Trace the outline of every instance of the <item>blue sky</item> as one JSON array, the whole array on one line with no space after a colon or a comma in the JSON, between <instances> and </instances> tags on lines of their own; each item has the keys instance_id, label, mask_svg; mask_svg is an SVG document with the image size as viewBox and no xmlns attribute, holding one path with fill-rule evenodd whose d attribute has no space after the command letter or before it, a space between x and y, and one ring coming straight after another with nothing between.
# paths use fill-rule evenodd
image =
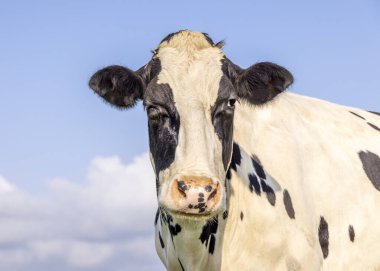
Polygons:
<instances>
[{"instance_id":1,"label":"blue sky","mask_svg":"<svg viewBox=\"0 0 380 271\"><path fill-rule=\"evenodd\" d=\"M81 193L89 189L97 177L92 176L94 165L99 159L112 168L111 177L116 168L137 165L133 158L146 152L148 148L146 115L140 106L128 111L119 111L109 107L93 94L87 87L88 78L98 69L111 64L125 65L135 70L148 62L151 56L150 52L165 35L180 29L189 29L208 33L216 41L226 39L225 53L236 63L245 68L259 61L271 61L287 67L294 74L295 82L290 91L339 103L376 111L380 111L380 2L375 0L349 1L149 1L67 1L37 1L7 1L0 4L0 72L1 76L0 93L0 175L6 183L34 202L50 196L49 205L60 206L53 196L57 182L77 186ZM32 261L37 269L56 262ZM101 264L94 264L85 270L102 270ZM122 268L124 261L118 258L117 262ZM24 270L21 263L17 268L11 270ZM78 270L72 266L62 270ZM154 188L153 180L146 180ZM60 239L72 237L63 234ZM59 194L62 198L71 193Z\"/></svg>"}]
</instances>

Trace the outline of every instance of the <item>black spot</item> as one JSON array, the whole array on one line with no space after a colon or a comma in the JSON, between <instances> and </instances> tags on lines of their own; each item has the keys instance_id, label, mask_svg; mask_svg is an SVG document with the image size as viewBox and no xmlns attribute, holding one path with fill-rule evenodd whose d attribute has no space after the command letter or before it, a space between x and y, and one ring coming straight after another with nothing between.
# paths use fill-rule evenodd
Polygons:
<instances>
[{"instance_id":1,"label":"black spot","mask_svg":"<svg viewBox=\"0 0 380 271\"><path fill-rule=\"evenodd\" d=\"M286 211L288 215L291 219L295 219L295 213L292 202L289 192L285 189L283 193L283 199Z\"/></svg>"},{"instance_id":2,"label":"black spot","mask_svg":"<svg viewBox=\"0 0 380 271\"><path fill-rule=\"evenodd\" d=\"M228 218L228 210L225 210L223 213L223 218L224 220Z\"/></svg>"},{"instance_id":3,"label":"black spot","mask_svg":"<svg viewBox=\"0 0 380 271\"><path fill-rule=\"evenodd\" d=\"M204 197L204 194L202 193L197 194L200 196L198 197Z\"/></svg>"},{"instance_id":4,"label":"black spot","mask_svg":"<svg viewBox=\"0 0 380 271\"><path fill-rule=\"evenodd\" d=\"M380 128L375 125L371 123L367 122L368 125L378 131L380 131Z\"/></svg>"},{"instance_id":5,"label":"black spot","mask_svg":"<svg viewBox=\"0 0 380 271\"><path fill-rule=\"evenodd\" d=\"M199 210L199 213L205 212L205 208L203 207L202 206Z\"/></svg>"},{"instance_id":6,"label":"black spot","mask_svg":"<svg viewBox=\"0 0 380 271\"><path fill-rule=\"evenodd\" d=\"M174 222L173 217L162 209L160 210L162 210L161 215L161 216L163 219L164 223L166 223L168 227L171 238L174 246L174 240L173 240L175 236L181 232L181 226L178 224L174 224Z\"/></svg>"},{"instance_id":7,"label":"black spot","mask_svg":"<svg viewBox=\"0 0 380 271\"><path fill-rule=\"evenodd\" d=\"M193 206L194 205L190 204L189 203L188 208L192 209L190 208L193 208Z\"/></svg>"},{"instance_id":8,"label":"black spot","mask_svg":"<svg viewBox=\"0 0 380 271\"><path fill-rule=\"evenodd\" d=\"M186 271L185 270L182 263L178 257L178 260L182 271Z\"/></svg>"},{"instance_id":9,"label":"black spot","mask_svg":"<svg viewBox=\"0 0 380 271\"><path fill-rule=\"evenodd\" d=\"M218 218L216 217L209 219L203 227L201 234L199 238L203 245L204 243L207 249L208 244L209 245L208 249L210 254L213 254L215 245L215 236L213 236L217 233L218 225ZM209 242L210 240L210 244Z\"/></svg>"},{"instance_id":10,"label":"black spot","mask_svg":"<svg viewBox=\"0 0 380 271\"><path fill-rule=\"evenodd\" d=\"M243 212L241 212L240 215L241 220L243 220L244 216Z\"/></svg>"},{"instance_id":11,"label":"black spot","mask_svg":"<svg viewBox=\"0 0 380 271\"><path fill-rule=\"evenodd\" d=\"M357 117L362 119L365 120L365 118L356 113L355 113L351 111L349 111L349 112Z\"/></svg>"},{"instance_id":12,"label":"black spot","mask_svg":"<svg viewBox=\"0 0 380 271\"><path fill-rule=\"evenodd\" d=\"M348 232L349 230L349 237L351 242L354 242L355 237L355 233L354 229L352 225L349 225Z\"/></svg>"},{"instance_id":13,"label":"black spot","mask_svg":"<svg viewBox=\"0 0 380 271\"><path fill-rule=\"evenodd\" d=\"M159 239L162 249L166 248L165 247L163 240L159 231Z\"/></svg>"},{"instance_id":14,"label":"black spot","mask_svg":"<svg viewBox=\"0 0 380 271\"><path fill-rule=\"evenodd\" d=\"M212 190L212 186L211 185L207 185L205 188L206 193L207 192L211 192Z\"/></svg>"},{"instance_id":15,"label":"black spot","mask_svg":"<svg viewBox=\"0 0 380 271\"><path fill-rule=\"evenodd\" d=\"M269 202L272 206L275 206L276 198L276 196L273 189L269 186L268 186L264 180L261 180L261 185L264 193L266 193L266 196Z\"/></svg>"},{"instance_id":16,"label":"black spot","mask_svg":"<svg viewBox=\"0 0 380 271\"><path fill-rule=\"evenodd\" d=\"M159 216L159 209L158 207L156 214L154 222L154 225L157 225L157 223Z\"/></svg>"},{"instance_id":17,"label":"black spot","mask_svg":"<svg viewBox=\"0 0 380 271\"><path fill-rule=\"evenodd\" d=\"M214 104L210 108L211 116L214 130L218 137L222 145L222 158L224 167L227 171L233 149L232 141L233 139L233 128L234 106L228 106L230 98L236 99L235 91L233 86L230 80L224 75L220 79L218 92L217 99Z\"/></svg>"},{"instance_id":18,"label":"black spot","mask_svg":"<svg viewBox=\"0 0 380 271\"><path fill-rule=\"evenodd\" d=\"M367 176L372 183L376 189L380 191L380 157L376 154L369 151L365 152L363 151L359 151L359 156L361 160L363 168Z\"/></svg>"},{"instance_id":19,"label":"black spot","mask_svg":"<svg viewBox=\"0 0 380 271\"><path fill-rule=\"evenodd\" d=\"M213 254L215 246L215 240L216 242L215 237L216 236L212 235L210 237L209 252L211 254Z\"/></svg>"},{"instance_id":20,"label":"black spot","mask_svg":"<svg viewBox=\"0 0 380 271\"><path fill-rule=\"evenodd\" d=\"M380 116L380 113L379 112L369 111L369 112Z\"/></svg>"},{"instance_id":21,"label":"black spot","mask_svg":"<svg viewBox=\"0 0 380 271\"><path fill-rule=\"evenodd\" d=\"M256 194L260 196L261 195L261 191L260 186L258 179L255 174L250 174L248 175L249 181L249 188L252 193L253 191L254 190Z\"/></svg>"},{"instance_id":22,"label":"black spot","mask_svg":"<svg viewBox=\"0 0 380 271\"><path fill-rule=\"evenodd\" d=\"M198 198L198 202L204 202L204 198Z\"/></svg>"},{"instance_id":23,"label":"black spot","mask_svg":"<svg viewBox=\"0 0 380 271\"><path fill-rule=\"evenodd\" d=\"M240 148L235 142L233 145L233 149L231 162L230 165L230 169L233 169L236 173L237 169L237 165L240 165L241 163L242 156L241 155Z\"/></svg>"},{"instance_id":24,"label":"black spot","mask_svg":"<svg viewBox=\"0 0 380 271\"><path fill-rule=\"evenodd\" d=\"M231 180L231 168L230 166L226 173L226 178L227 180Z\"/></svg>"},{"instance_id":25,"label":"black spot","mask_svg":"<svg viewBox=\"0 0 380 271\"><path fill-rule=\"evenodd\" d=\"M199 203L198 206L200 208L204 208L206 204L207 203L201 202L203 203Z\"/></svg>"},{"instance_id":26,"label":"black spot","mask_svg":"<svg viewBox=\"0 0 380 271\"><path fill-rule=\"evenodd\" d=\"M256 159L251 158L252 163L258 176L263 179L266 179L266 175L263 168L260 163L255 160Z\"/></svg>"},{"instance_id":27,"label":"black spot","mask_svg":"<svg viewBox=\"0 0 380 271\"><path fill-rule=\"evenodd\" d=\"M326 259L328 257L329 251L329 234L328 225L326 221L323 216L321 216L318 230L319 238L319 242L322 250L323 256Z\"/></svg>"}]
</instances>

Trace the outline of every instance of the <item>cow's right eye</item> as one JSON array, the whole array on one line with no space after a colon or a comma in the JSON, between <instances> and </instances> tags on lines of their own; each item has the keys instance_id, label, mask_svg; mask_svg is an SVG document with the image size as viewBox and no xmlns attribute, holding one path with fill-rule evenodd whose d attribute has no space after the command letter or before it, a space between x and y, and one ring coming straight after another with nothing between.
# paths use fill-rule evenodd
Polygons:
<instances>
[{"instance_id":1,"label":"cow's right eye","mask_svg":"<svg viewBox=\"0 0 380 271\"><path fill-rule=\"evenodd\" d=\"M168 117L168 115L165 109L159 107L153 106L149 106L147 109L147 114L149 119L152 120L159 120Z\"/></svg>"}]
</instances>

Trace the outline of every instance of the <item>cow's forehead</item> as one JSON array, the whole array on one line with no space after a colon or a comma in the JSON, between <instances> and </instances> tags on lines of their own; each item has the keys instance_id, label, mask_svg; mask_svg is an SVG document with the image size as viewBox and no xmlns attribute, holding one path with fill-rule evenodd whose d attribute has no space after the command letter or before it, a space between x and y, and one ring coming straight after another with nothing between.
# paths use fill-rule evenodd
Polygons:
<instances>
[{"instance_id":1,"label":"cow's forehead","mask_svg":"<svg viewBox=\"0 0 380 271\"><path fill-rule=\"evenodd\" d=\"M202 33L182 31L161 42L155 56L160 59L161 69L157 79L157 84L168 84L172 91L174 100L177 106L198 107L202 105L208 107L215 103L218 95L219 85L223 74L222 72L221 61L224 57L222 50L216 46Z\"/></svg>"}]
</instances>

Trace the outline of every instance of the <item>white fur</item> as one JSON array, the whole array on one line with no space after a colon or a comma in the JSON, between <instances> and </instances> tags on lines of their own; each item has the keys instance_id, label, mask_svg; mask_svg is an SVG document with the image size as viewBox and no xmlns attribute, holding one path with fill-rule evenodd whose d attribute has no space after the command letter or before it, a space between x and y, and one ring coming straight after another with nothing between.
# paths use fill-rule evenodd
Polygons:
<instances>
[{"instance_id":1,"label":"white fur","mask_svg":"<svg viewBox=\"0 0 380 271\"><path fill-rule=\"evenodd\" d=\"M245 150L258 156L266 169L283 189L287 189L291 196L297 219L291 220L285 216L282 201L276 204L275 220L270 221L270 211L261 213L258 212L263 204L255 204L244 188L235 190L242 191L239 206L252 212L247 227L238 229L234 238L239 241L239 247L249 254L254 251L267 257L259 257L252 262L264 264L260 270L380 270L380 222L379 218L380 192L375 189L363 170L358 154L360 150L369 150L380 155L380 137L379 132L368 126L366 122L352 115L349 111L355 111L376 125L380 125L380 118L363 110L341 106L316 99L309 98L286 92L264 107L254 107L243 104L236 108L234 140ZM326 260L322 260L321 249L318 242L318 226L320 215L325 218L329 226L329 254ZM354 244L348 239L348 226L352 224L354 226L356 237ZM265 246L258 245L253 236L261 229L272 229L257 237ZM231 264L230 269L238 262L229 255L224 259ZM274 235L279 243L272 246L266 240L274 240ZM277 255L272 252L280 248L283 252ZM282 199L281 194L276 192L278 198ZM292 269L291 264L300 268ZM265 265L266 261L273 265ZM245 238L250 233L252 237Z\"/></svg>"},{"instance_id":2,"label":"white fur","mask_svg":"<svg viewBox=\"0 0 380 271\"><path fill-rule=\"evenodd\" d=\"M186 270L234 270L287 271L306 270L311 271L326 270L380 270L380 192L375 189L363 170L358 154L360 150L369 150L380 155L380 133L367 125L365 121L354 116L348 111L355 111L380 128L380 118L363 110L346 107L286 92L264 106L254 107L243 102L236 105L234 125L234 141L241 147L243 159L236 172L232 170L232 178L229 183L227 205L230 214L225 221L220 213L214 254L209 254L205 245L200 242L199 237L207 218L192 220L176 218L174 222L181 224L182 230L172 241L166 225L160 219L156 227L156 245L158 254L168 270L181 270L178 259L180 259ZM220 60L223 55L219 48L212 47L196 33L183 32L181 38L174 38L160 47L158 53L162 63L162 71L159 76L159 82L170 84L181 119L181 127L175 161L170 168L160 173L162 203L172 178L177 174L198 174L223 180L222 145L213 131L209 109L215 100L221 75ZM249 190L247 174L254 172L249 156L256 155L260 160L268 177L267 183L274 188L276 195L276 205L271 207L263 193L259 196ZM324 260L318 239L318 226L321 215L325 218L329 226L329 256ZM290 219L285 209L282 196L284 188L289 191L295 212L295 219ZM348 225L354 226L356 236L354 244L349 240ZM166 249L161 248L158 238L158 231L162 236ZM198 41L194 43L185 42L189 37ZM242 221L241 212L245 215Z\"/></svg>"}]
</instances>

